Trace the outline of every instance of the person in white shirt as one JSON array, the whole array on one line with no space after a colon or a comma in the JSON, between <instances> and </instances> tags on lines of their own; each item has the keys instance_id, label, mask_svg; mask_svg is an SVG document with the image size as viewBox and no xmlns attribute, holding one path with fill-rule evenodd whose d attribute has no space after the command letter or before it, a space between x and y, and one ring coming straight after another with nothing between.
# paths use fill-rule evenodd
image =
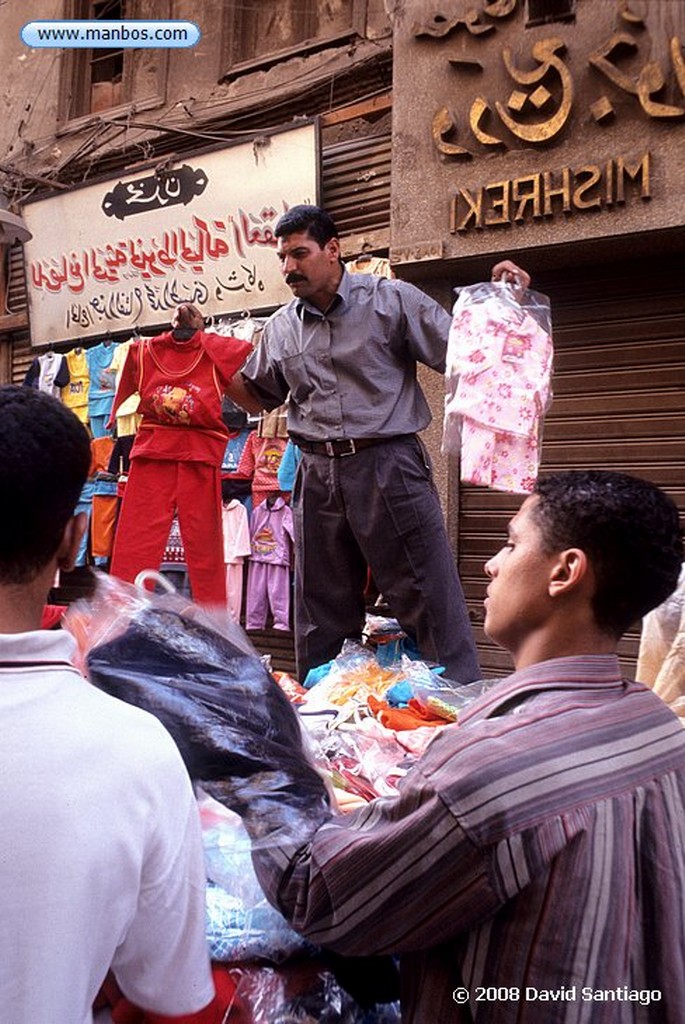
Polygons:
<instances>
[{"instance_id":1,"label":"person in white shirt","mask_svg":"<svg viewBox=\"0 0 685 1024\"><path fill-rule=\"evenodd\" d=\"M9 386L0 388L0 670L0 702L2 806L0 817L0 985L3 1019L18 1024L90 1024L92 1003L110 969L125 996L142 1009L160 1015L196 1014L201 1021L214 1021L215 993L205 935L205 874L197 805L186 769L171 737L155 718L96 689L71 665L76 643L66 632L40 630L41 616L57 568L71 569L86 520L73 512L90 464L89 436L75 415L54 398L32 389Z\"/></svg>"}]
</instances>

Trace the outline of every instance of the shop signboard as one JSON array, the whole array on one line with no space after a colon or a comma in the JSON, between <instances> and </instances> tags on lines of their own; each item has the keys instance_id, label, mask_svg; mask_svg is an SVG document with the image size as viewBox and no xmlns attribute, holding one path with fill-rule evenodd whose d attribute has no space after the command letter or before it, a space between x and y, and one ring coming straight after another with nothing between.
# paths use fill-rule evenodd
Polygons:
<instances>
[{"instance_id":1,"label":"shop signboard","mask_svg":"<svg viewBox=\"0 0 685 1024\"><path fill-rule=\"evenodd\" d=\"M290 130L256 136L241 144L187 157L164 166L150 167L25 204L22 213L33 237L25 247L32 345L40 345L168 324L173 309L181 302L194 302L207 316L270 311L292 296L283 281L276 253L275 223L283 212L294 204L318 202L318 129L314 121Z\"/></svg>"},{"instance_id":2,"label":"shop signboard","mask_svg":"<svg viewBox=\"0 0 685 1024\"><path fill-rule=\"evenodd\" d=\"M682 233L685 179L682 151L685 129L685 4L631 0L459 0L441 5L433 0L408 0L395 6L393 47L394 65L391 260L394 266L420 264L428 275L431 262L490 257L559 245L592 244L620 240L623 253L635 252L648 232Z\"/></svg>"}]
</instances>

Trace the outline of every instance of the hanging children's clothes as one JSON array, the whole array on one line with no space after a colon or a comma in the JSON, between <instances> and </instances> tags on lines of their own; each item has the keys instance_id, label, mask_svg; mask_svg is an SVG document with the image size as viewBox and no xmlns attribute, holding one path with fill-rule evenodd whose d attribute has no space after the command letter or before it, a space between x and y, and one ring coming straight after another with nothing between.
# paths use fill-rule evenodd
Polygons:
<instances>
[{"instance_id":1,"label":"hanging children's clothes","mask_svg":"<svg viewBox=\"0 0 685 1024\"><path fill-rule=\"evenodd\" d=\"M61 389L69 384L69 370L64 356L51 351L34 359L23 381L23 385L35 388L54 397L60 397Z\"/></svg>"},{"instance_id":2,"label":"hanging children's clothes","mask_svg":"<svg viewBox=\"0 0 685 1024\"><path fill-rule=\"evenodd\" d=\"M66 361L69 374L69 383L61 389L61 399L64 404L73 411L84 424L88 422L88 400L90 381L86 351L82 347L77 347L66 354Z\"/></svg>"},{"instance_id":3,"label":"hanging children's clothes","mask_svg":"<svg viewBox=\"0 0 685 1024\"><path fill-rule=\"evenodd\" d=\"M249 517L253 507L251 489L251 480L246 477L239 476L238 471L240 460L248 439L253 432L253 428L243 426L233 430L229 427L229 437L223 457L221 469L221 480L222 500L224 504L234 499L238 499L244 506ZM224 414L224 423L227 418Z\"/></svg>"},{"instance_id":4,"label":"hanging children's clothes","mask_svg":"<svg viewBox=\"0 0 685 1024\"><path fill-rule=\"evenodd\" d=\"M110 342L103 342L87 350L86 354L89 376L88 405L88 414L92 436L97 438L105 436L108 432L107 425L111 412L115 393L115 371L110 368L117 346Z\"/></svg>"},{"instance_id":5,"label":"hanging children's clothes","mask_svg":"<svg viewBox=\"0 0 685 1024\"><path fill-rule=\"evenodd\" d=\"M118 439L136 434L141 418L137 413L140 397L137 391L121 402L117 409L114 427L114 431ZM116 346L109 369L114 372L115 381L114 383L115 393L118 388L129 348L137 340L133 338Z\"/></svg>"},{"instance_id":6,"label":"hanging children's clothes","mask_svg":"<svg viewBox=\"0 0 685 1024\"><path fill-rule=\"evenodd\" d=\"M549 301L545 296L527 290L520 304L509 285L490 283L462 288L454 307L447 356L443 452L460 455L460 476L464 482L486 485L496 490L527 493L533 490L539 469L542 421L551 399L552 344Z\"/></svg>"},{"instance_id":7,"label":"hanging children's clothes","mask_svg":"<svg viewBox=\"0 0 685 1024\"><path fill-rule=\"evenodd\" d=\"M92 460L91 469L94 473L94 484L92 496L92 509L90 529L90 551L95 565L104 566L112 553L117 507L117 487L115 478L108 472L109 463L113 452L114 442L111 436L105 434L91 441Z\"/></svg>"},{"instance_id":8,"label":"hanging children's clothes","mask_svg":"<svg viewBox=\"0 0 685 1024\"><path fill-rule=\"evenodd\" d=\"M229 474L237 472L241 457L249 437L253 432L252 428L245 427L235 431L229 431L229 435L222 461L221 469L223 475Z\"/></svg>"},{"instance_id":9,"label":"hanging children's clothes","mask_svg":"<svg viewBox=\"0 0 685 1024\"><path fill-rule=\"evenodd\" d=\"M244 561L251 553L251 546L248 513L244 505L236 498L222 505L222 525L226 574L227 607L233 619L239 621L242 608Z\"/></svg>"},{"instance_id":10,"label":"hanging children's clothes","mask_svg":"<svg viewBox=\"0 0 685 1024\"><path fill-rule=\"evenodd\" d=\"M248 437L238 465L237 476L251 481L251 488L253 511L271 494L279 490L278 472L287 441L281 437L260 437L257 431L252 431Z\"/></svg>"},{"instance_id":11,"label":"hanging children's clothes","mask_svg":"<svg viewBox=\"0 0 685 1024\"><path fill-rule=\"evenodd\" d=\"M290 630L290 568L292 560L293 527L292 510L282 497L272 495L253 509L250 520L251 553L248 568L248 579L246 601L246 629L265 629L269 609L273 617L273 629Z\"/></svg>"},{"instance_id":12,"label":"hanging children's clothes","mask_svg":"<svg viewBox=\"0 0 685 1024\"><path fill-rule=\"evenodd\" d=\"M91 460L88 477L82 489L76 509L76 513L83 513L87 516L88 527L81 539L75 561L75 566L83 566L87 564L92 553L93 514L97 475L106 468L111 452L113 443L110 437L91 440Z\"/></svg>"},{"instance_id":13,"label":"hanging children's clothes","mask_svg":"<svg viewBox=\"0 0 685 1024\"><path fill-rule=\"evenodd\" d=\"M249 343L196 331L185 341L181 332L168 332L133 344L129 349L113 407L113 416L123 401L138 391L142 418L131 453L131 465L117 527L111 573L132 582L142 569L159 569L175 510L179 519L193 597L196 602L225 605L226 600L221 517L220 467L228 435L221 416L222 394L251 349Z\"/></svg>"},{"instance_id":14,"label":"hanging children's clothes","mask_svg":"<svg viewBox=\"0 0 685 1024\"><path fill-rule=\"evenodd\" d=\"M292 440L288 440L287 444L282 457L277 476L279 488L282 492L293 492L295 477L301 458L301 450Z\"/></svg>"},{"instance_id":15,"label":"hanging children's clothes","mask_svg":"<svg viewBox=\"0 0 685 1024\"><path fill-rule=\"evenodd\" d=\"M390 261L384 257L362 255L345 263L346 270L352 274L358 274L363 273L388 278L393 278L394 274L391 267Z\"/></svg>"},{"instance_id":16,"label":"hanging children's clothes","mask_svg":"<svg viewBox=\"0 0 685 1024\"><path fill-rule=\"evenodd\" d=\"M186 569L185 562L186 562L184 546L177 515L174 515L165 547L163 555L163 564L165 567L172 566L177 566L182 570Z\"/></svg>"}]
</instances>

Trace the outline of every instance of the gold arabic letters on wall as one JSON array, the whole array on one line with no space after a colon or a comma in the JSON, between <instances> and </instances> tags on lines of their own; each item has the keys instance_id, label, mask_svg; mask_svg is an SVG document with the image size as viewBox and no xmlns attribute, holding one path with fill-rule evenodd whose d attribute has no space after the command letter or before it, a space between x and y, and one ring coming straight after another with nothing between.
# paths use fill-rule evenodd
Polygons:
<instances>
[{"instance_id":1,"label":"gold arabic letters on wall","mask_svg":"<svg viewBox=\"0 0 685 1024\"><path fill-rule=\"evenodd\" d=\"M600 129L615 119L616 89L628 95L647 117L668 123L685 118L685 58L680 36L673 34L661 48L652 40L637 0L616 0L615 17L620 27L588 52L580 52L583 37L579 32L577 44L554 35L533 39L526 53L522 47L515 56L511 46L494 47L483 40L492 40L504 19L525 15L523 0L481 0L479 7L472 3L459 5L449 15L439 11L412 27L412 35L426 46L444 45L452 36L465 31L470 38L457 56L445 52L445 59L457 75L454 99L463 97L470 78L487 75L489 60L500 60L513 85L508 97L492 98L479 91L470 101L467 94L468 113L459 118L448 94L433 115L431 129L434 147L443 157L455 160L472 159L480 148L511 148L518 141L538 147L559 138L569 123L578 94L592 97L587 101L590 117ZM662 62L651 58L652 53L665 52Z\"/></svg>"},{"instance_id":2,"label":"gold arabic letters on wall","mask_svg":"<svg viewBox=\"0 0 685 1024\"><path fill-rule=\"evenodd\" d=\"M512 133L524 141L534 143L545 142L553 138L560 132L567 120L571 110L573 98L573 82L570 72L559 56L566 48L562 40L552 37L535 43L532 49L532 56L539 63L539 67L531 72L520 71L514 66L509 47L503 47L503 59L508 72L517 83L533 88L533 92L522 92L517 90L510 95L507 106L514 111L522 110L531 103L536 110L544 110L552 101L552 94L542 82L550 73L558 75L561 87L561 98L557 109L545 120L527 124L518 123L498 100L495 105L502 121Z\"/></svg>"},{"instance_id":3,"label":"gold arabic letters on wall","mask_svg":"<svg viewBox=\"0 0 685 1024\"><path fill-rule=\"evenodd\" d=\"M601 164L588 164L578 167L565 166L556 170L543 170L509 179L490 182L475 189L463 187L454 190L450 203L450 233L457 234L522 223L527 219L553 218L561 212L564 216L623 205L636 198L646 201L651 200L651 153L647 151L637 157L616 156Z\"/></svg>"}]
</instances>

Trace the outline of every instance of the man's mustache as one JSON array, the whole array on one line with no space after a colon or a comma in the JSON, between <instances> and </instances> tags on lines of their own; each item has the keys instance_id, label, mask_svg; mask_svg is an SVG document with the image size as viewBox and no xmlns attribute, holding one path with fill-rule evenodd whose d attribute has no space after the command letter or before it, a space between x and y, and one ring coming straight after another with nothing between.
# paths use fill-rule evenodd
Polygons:
<instances>
[{"instance_id":1,"label":"man's mustache","mask_svg":"<svg viewBox=\"0 0 685 1024\"><path fill-rule=\"evenodd\" d=\"M285 283L289 285L304 282L307 280L305 276L294 273L287 274L285 279Z\"/></svg>"}]
</instances>

